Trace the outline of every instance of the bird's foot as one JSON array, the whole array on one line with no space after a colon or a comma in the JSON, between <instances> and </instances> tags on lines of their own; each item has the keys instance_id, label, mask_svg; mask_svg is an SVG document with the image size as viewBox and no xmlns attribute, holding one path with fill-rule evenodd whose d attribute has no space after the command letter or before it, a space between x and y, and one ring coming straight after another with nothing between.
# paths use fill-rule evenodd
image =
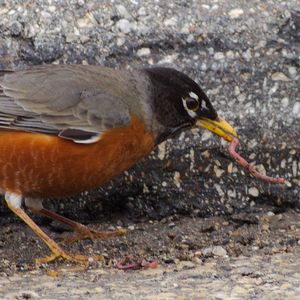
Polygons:
<instances>
[{"instance_id":1,"label":"bird's foot","mask_svg":"<svg viewBox=\"0 0 300 300\"><path fill-rule=\"evenodd\" d=\"M107 239L113 237L123 236L127 234L129 230L122 228L111 231L100 231L93 229L90 228L84 225L78 223L75 229L74 227L74 229L78 233L74 235L63 240L63 243L69 243L67 244L73 243L80 240L89 239L93 240L100 239Z\"/></svg>"},{"instance_id":2,"label":"bird's foot","mask_svg":"<svg viewBox=\"0 0 300 300\"><path fill-rule=\"evenodd\" d=\"M61 249L60 251L56 251L51 254L51 255L41 258L36 259L35 261L37 265L46 264L58 259L61 258L68 261L73 262L84 264L85 264L91 261L105 262L105 261L104 257L100 255L96 256L91 256L91 257L83 255L69 253Z\"/></svg>"}]
</instances>

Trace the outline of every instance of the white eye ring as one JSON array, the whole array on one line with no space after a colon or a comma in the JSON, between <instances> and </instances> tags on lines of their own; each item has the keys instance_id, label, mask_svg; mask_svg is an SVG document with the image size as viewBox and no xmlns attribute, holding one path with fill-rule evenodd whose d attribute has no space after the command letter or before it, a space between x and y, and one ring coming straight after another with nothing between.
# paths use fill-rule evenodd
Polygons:
<instances>
[{"instance_id":1,"label":"white eye ring","mask_svg":"<svg viewBox=\"0 0 300 300\"><path fill-rule=\"evenodd\" d=\"M190 117L195 118L197 116L196 112L188 108L186 100L187 102L187 99L186 98L182 98L183 105L185 109L186 110ZM196 98L194 97L190 97L193 98L196 100ZM198 99L197 100L198 102Z\"/></svg>"}]
</instances>

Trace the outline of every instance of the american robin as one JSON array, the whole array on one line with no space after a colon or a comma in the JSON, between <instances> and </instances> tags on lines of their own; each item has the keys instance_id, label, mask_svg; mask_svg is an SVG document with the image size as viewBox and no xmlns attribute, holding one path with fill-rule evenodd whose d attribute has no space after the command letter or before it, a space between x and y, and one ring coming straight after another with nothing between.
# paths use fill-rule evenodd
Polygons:
<instances>
[{"instance_id":1,"label":"american robin","mask_svg":"<svg viewBox=\"0 0 300 300\"><path fill-rule=\"evenodd\" d=\"M53 254L38 261L47 262L59 257L72 260L86 260L86 256L67 253L38 227L22 208L23 199L26 207L33 211L68 225L84 236L105 238L124 234L122 230L110 232L96 231L43 208L42 198L70 196L93 188L100 187L150 153L156 145L182 131L196 126L206 128L230 141L236 136L235 130L224 120L219 117L205 93L194 81L181 72L168 68L156 67L137 70L117 70L97 66L75 65L42 65L19 71L0 71L0 188L4 194L8 207L28 225L47 245Z\"/></svg>"}]
</instances>

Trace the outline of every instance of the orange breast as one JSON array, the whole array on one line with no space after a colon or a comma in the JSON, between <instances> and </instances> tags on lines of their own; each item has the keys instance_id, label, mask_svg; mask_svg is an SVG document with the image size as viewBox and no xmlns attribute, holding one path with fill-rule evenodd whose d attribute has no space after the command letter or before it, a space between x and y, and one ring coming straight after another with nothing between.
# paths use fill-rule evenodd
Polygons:
<instances>
[{"instance_id":1,"label":"orange breast","mask_svg":"<svg viewBox=\"0 0 300 300\"><path fill-rule=\"evenodd\" d=\"M40 134L6 131L0 131L0 188L4 190L20 194L29 197L59 197L71 195L90 189L98 187L102 185L134 164L142 158L150 153L154 146L154 140L152 134L146 131L142 122L138 118L133 117L131 124L125 128L111 130L102 135L101 140L93 144L79 144L56 137Z\"/></svg>"}]
</instances>

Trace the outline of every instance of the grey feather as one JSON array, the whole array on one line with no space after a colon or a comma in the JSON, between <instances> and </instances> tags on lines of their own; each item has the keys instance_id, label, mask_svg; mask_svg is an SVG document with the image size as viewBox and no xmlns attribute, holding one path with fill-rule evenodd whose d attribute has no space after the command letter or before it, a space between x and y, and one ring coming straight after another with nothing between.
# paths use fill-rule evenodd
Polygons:
<instances>
[{"instance_id":1,"label":"grey feather","mask_svg":"<svg viewBox=\"0 0 300 300\"><path fill-rule=\"evenodd\" d=\"M127 126L132 118L130 112L136 104L133 99L138 99L139 95L138 87L135 86L133 75L128 71L121 71L100 67L75 65L71 66L65 65L47 65L33 68L25 71L11 72L0 77L0 127L10 129L52 134L78 142L90 141L95 142L102 132L108 129Z\"/></svg>"}]
</instances>

